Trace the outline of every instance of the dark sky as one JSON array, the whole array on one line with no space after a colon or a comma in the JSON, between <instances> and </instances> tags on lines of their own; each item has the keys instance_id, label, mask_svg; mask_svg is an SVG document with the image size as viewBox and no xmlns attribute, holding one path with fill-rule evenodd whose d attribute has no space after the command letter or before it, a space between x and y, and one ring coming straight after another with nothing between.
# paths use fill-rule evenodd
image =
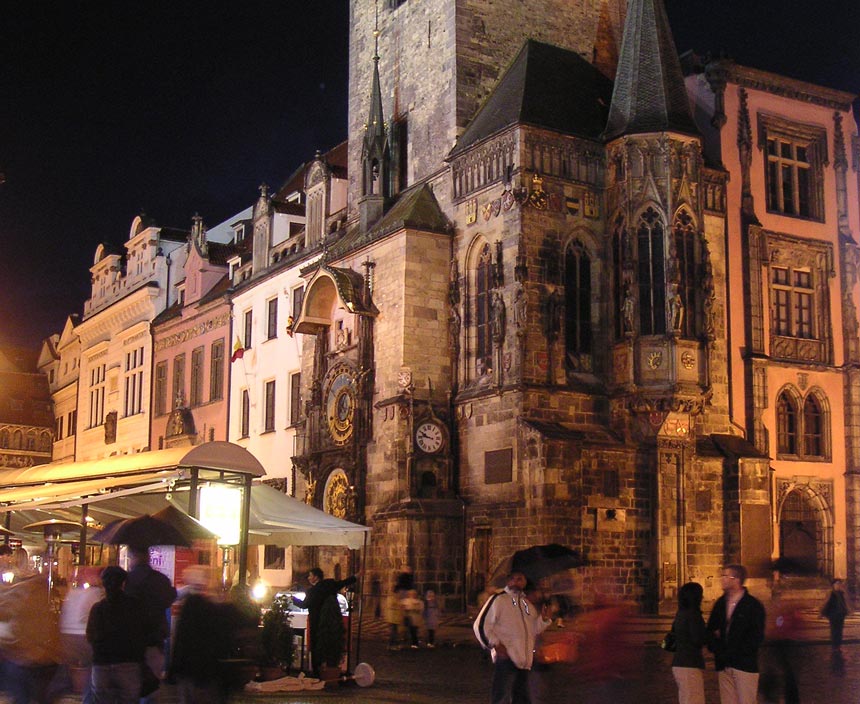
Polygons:
<instances>
[{"instance_id":1,"label":"dark sky","mask_svg":"<svg viewBox=\"0 0 860 704\"><path fill-rule=\"evenodd\" d=\"M0 27L0 167L7 179L0 189L0 342L33 345L62 326L68 313L79 312L89 292L88 271L97 244L104 241L124 243L132 218L143 210L161 225L187 227L197 211L211 227L253 202L261 181L276 187L317 149L327 150L346 137L347 0L282 0L215 3L178 0L74 1L25 0L5 7ZM860 4L855 0L666 0L679 50L724 51L740 62L860 94Z\"/></svg>"}]
</instances>

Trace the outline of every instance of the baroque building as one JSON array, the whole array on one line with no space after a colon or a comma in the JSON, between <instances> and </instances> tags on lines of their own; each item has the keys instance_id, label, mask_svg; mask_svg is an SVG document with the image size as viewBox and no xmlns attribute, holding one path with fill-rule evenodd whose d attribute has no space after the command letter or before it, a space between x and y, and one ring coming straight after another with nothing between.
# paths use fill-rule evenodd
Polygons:
<instances>
[{"instance_id":1,"label":"baroque building","mask_svg":"<svg viewBox=\"0 0 860 704\"><path fill-rule=\"evenodd\" d=\"M852 356L857 349L855 246L858 156L849 96L722 62L681 65L660 0L585 3L533 2L520 11L481 2L353 1L350 5L349 197L346 221L326 232L322 259L305 267L306 290L294 330L303 336L301 379L305 403L294 460L310 500L322 508L344 502L346 515L373 527L365 564L373 596L388 592L396 572L410 566L422 586L435 588L449 609L475 600L496 564L520 547L556 541L579 549L585 561L577 586L585 603L599 594L637 601L651 610L674 601L678 585L693 578L715 597L722 563L747 563L755 579L767 579L774 558L822 576L856 574L845 492L858 492L850 477L857 448Z\"/></svg>"}]
</instances>

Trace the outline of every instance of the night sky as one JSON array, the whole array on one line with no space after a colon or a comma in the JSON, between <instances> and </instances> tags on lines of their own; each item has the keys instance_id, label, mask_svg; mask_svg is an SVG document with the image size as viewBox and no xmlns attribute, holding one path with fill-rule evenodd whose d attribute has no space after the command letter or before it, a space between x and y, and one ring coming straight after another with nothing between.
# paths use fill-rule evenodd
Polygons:
<instances>
[{"instance_id":1,"label":"night sky","mask_svg":"<svg viewBox=\"0 0 860 704\"><path fill-rule=\"evenodd\" d=\"M197 211L211 227L251 204L262 181L276 188L317 149L327 150L346 137L348 1L336 0L209 3L174 0L59 2L27 0L5 7L0 32L0 168L7 180L0 188L0 342L35 346L52 332L60 332L67 314L80 311L89 293L88 270L99 242L124 243L133 217L144 210L161 225L186 228ZM725 53L741 63L860 94L860 4L855 0L822 0L816 3L779 0L666 0L678 49Z\"/></svg>"}]
</instances>

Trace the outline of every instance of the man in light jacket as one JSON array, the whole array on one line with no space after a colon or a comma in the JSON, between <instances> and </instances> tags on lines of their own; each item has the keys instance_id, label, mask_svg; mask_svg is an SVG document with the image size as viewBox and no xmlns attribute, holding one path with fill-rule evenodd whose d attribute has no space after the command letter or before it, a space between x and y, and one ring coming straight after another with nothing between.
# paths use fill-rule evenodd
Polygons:
<instances>
[{"instance_id":1,"label":"man in light jacket","mask_svg":"<svg viewBox=\"0 0 860 704\"><path fill-rule=\"evenodd\" d=\"M492 651L494 669L491 691L491 704L515 704L528 693L528 678L533 662L536 637L551 624L548 614L548 604L540 610L530 603L523 593L527 583L526 577L520 572L513 571L509 574L506 589L489 598L476 619L473 630L483 646Z\"/></svg>"}]
</instances>

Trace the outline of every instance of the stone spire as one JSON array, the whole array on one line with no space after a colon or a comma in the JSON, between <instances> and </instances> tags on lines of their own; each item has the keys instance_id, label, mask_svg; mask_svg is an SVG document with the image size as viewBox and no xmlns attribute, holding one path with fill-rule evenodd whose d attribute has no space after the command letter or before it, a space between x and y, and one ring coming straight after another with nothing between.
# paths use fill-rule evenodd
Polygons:
<instances>
[{"instance_id":1,"label":"stone spire","mask_svg":"<svg viewBox=\"0 0 860 704\"><path fill-rule=\"evenodd\" d=\"M700 134L693 120L679 60L662 0L630 0L628 7L609 116L604 138L610 140L623 135L670 131L692 134Z\"/></svg>"},{"instance_id":2,"label":"stone spire","mask_svg":"<svg viewBox=\"0 0 860 704\"><path fill-rule=\"evenodd\" d=\"M384 121L378 64L379 64L378 42L380 31L377 23L374 29L374 46L372 83L370 101L370 110L362 147L362 181L361 198L359 202L360 217L362 229L366 229L383 214L385 198L389 196L389 148Z\"/></svg>"}]
</instances>

